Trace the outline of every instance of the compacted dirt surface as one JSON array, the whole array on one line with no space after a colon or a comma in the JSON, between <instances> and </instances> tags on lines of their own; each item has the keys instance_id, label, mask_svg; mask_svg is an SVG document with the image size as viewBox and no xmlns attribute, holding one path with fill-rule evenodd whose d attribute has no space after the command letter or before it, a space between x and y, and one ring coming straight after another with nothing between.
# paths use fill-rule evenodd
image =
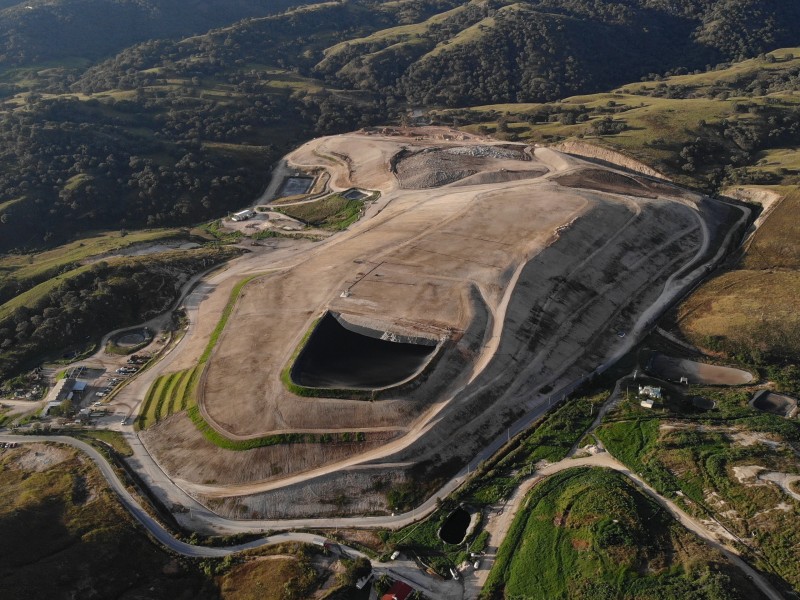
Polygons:
<instances>
[{"instance_id":1,"label":"compacted dirt surface","mask_svg":"<svg viewBox=\"0 0 800 600\"><path fill-rule=\"evenodd\" d=\"M246 264L216 275L199 305L191 342L178 348L167 372L196 361L231 288L246 273L263 272L245 286L207 365L199 389L199 408L205 420L226 437L239 440L281 433L341 434L323 441L236 453L214 447L179 413L142 436L158 463L190 494L232 516L267 513L293 517L312 510L307 502L292 505L290 489L325 487L325 499L361 496L372 512L386 510L379 483L408 481L447 465L439 475L450 475L481 453L500 435L545 411L554 393L558 399L627 351L668 305L706 273L746 221L745 211L642 176L609 169L550 149L505 144L440 128L361 132L311 140L285 158L288 170L327 170L332 191L354 188L379 191L381 195L349 229L316 243L302 240L246 259ZM413 379L369 397L318 392L314 398L291 394L280 378L305 335L328 310L346 322L390 340L423 339L438 346L434 359ZM227 471L232 459L239 466L235 475Z\"/></svg>"},{"instance_id":2,"label":"compacted dirt surface","mask_svg":"<svg viewBox=\"0 0 800 600\"><path fill-rule=\"evenodd\" d=\"M652 359L650 368L659 377L678 382L684 376L690 384L721 385L742 385L752 382L754 378L750 372L741 369L696 362L686 359L681 359L659 354Z\"/></svg>"}]
</instances>

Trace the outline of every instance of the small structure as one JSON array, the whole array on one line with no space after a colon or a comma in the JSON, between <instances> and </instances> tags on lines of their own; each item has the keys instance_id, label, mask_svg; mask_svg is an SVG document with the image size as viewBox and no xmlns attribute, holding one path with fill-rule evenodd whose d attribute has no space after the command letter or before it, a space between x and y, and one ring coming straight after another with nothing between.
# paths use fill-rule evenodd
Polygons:
<instances>
[{"instance_id":1,"label":"small structure","mask_svg":"<svg viewBox=\"0 0 800 600\"><path fill-rule=\"evenodd\" d=\"M413 588L406 583L398 581L381 597L381 600L405 600L413 592Z\"/></svg>"},{"instance_id":2,"label":"small structure","mask_svg":"<svg viewBox=\"0 0 800 600\"><path fill-rule=\"evenodd\" d=\"M247 220L256 216L255 210L247 209L236 213L231 217L232 221L238 222Z\"/></svg>"},{"instance_id":3,"label":"small structure","mask_svg":"<svg viewBox=\"0 0 800 600\"><path fill-rule=\"evenodd\" d=\"M372 570L369 574L359 579L356 583L356 588L359 590L363 589L374 575L375 574Z\"/></svg>"},{"instance_id":4,"label":"small structure","mask_svg":"<svg viewBox=\"0 0 800 600\"><path fill-rule=\"evenodd\" d=\"M660 387L648 386L639 386L639 395L647 397L654 400L662 400L662 390Z\"/></svg>"},{"instance_id":5,"label":"small structure","mask_svg":"<svg viewBox=\"0 0 800 600\"><path fill-rule=\"evenodd\" d=\"M75 383L75 380L67 378L63 378L58 380L48 394L46 398L47 403L44 412L45 416L49 415L52 409L60 407L66 399L72 400L72 390Z\"/></svg>"},{"instance_id":6,"label":"small structure","mask_svg":"<svg viewBox=\"0 0 800 600\"><path fill-rule=\"evenodd\" d=\"M52 402L48 402L43 412L45 416L51 415L50 414L52 410L60 407L62 403L62 401L50 401Z\"/></svg>"},{"instance_id":7,"label":"small structure","mask_svg":"<svg viewBox=\"0 0 800 600\"><path fill-rule=\"evenodd\" d=\"M641 406L648 409L652 409L654 405L654 400L651 398L646 398L640 402L640 406Z\"/></svg>"}]
</instances>

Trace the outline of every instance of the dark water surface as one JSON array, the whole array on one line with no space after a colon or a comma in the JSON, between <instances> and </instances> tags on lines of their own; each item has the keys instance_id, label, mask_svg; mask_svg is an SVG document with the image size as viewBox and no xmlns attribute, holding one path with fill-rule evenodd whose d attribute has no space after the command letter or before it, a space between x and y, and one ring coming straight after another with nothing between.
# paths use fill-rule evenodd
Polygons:
<instances>
[{"instance_id":1,"label":"dark water surface","mask_svg":"<svg viewBox=\"0 0 800 600\"><path fill-rule=\"evenodd\" d=\"M462 508L458 508L452 513L442 525L440 531L440 538L447 543L452 544L458 544L462 542L466 534L470 521L470 515L468 511Z\"/></svg>"},{"instance_id":2,"label":"dark water surface","mask_svg":"<svg viewBox=\"0 0 800 600\"><path fill-rule=\"evenodd\" d=\"M351 388L368 389L388 386L402 381L411 376L424 365L436 348L432 345L388 341L353 331L343 326L332 314L327 313L318 324L300 355L292 367L291 378L297 384L310 387L333 388Z\"/></svg>"}]
</instances>

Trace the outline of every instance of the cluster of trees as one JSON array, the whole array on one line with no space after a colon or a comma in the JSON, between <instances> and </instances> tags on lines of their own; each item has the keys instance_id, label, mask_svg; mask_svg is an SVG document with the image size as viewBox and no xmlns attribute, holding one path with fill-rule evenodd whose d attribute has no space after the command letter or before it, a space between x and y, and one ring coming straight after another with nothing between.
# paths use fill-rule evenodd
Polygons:
<instances>
[{"instance_id":1,"label":"cluster of trees","mask_svg":"<svg viewBox=\"0 0 800 600\"><path fill-rule=\"evenodd\" d=\"M62 78L42 77L22 110L9 102L0 111L0 253L62 242L77 230L196 223L247 203L265 186L269 164L302 139L397 119L409 104L459 105L548 99L601 88L654 71L700 66L731 57L730 36L740 36L736 46L756 53L763 47L753 41L770 26L772 43L795 41L798 8L772 4L759 8L749 0L686 0L668 5L652 0L600 3L587 0L541 0L510 4L503 0L476 3L445 0L394 4L368 0L321 4L275 13L296 3L288 0L268 9L274 13L179 41L161 39L137 44L87 69L66 70ZM761 75L746 84L763 92L796 85L800 72ZM319 81L291 89L273 85L279 67ZM718 6L731 4L733 21L749 15L741 31L727 34L724 43L713 35L729 18ZM172 0L131 2L111 1L110 5L152 9L154 15L171 15ZM585 110L569 110L527 117L580 123L589 117ZM598 123L602 133L616 133L625 123L606 119ZM69 93L95 94L130 91L88 100L71 97ZM53 2L53 11L76 8L75 0ZM126 39L99 27L95 36ZM211 1L208 11L222 18L225 12ZM421 23L413 28L387 29L405 23ZM253 0L241 3L238 10L259 4ZM666 93L679 95L691 92L668 88ZM692 169L693 160L679 166Z\"/></svg>"},{"instance_id":2,"label":"cluster of trees","mask_svg":"<svg viewBox=\"0 0 800 600\"><path fill-rule=\"evenodd\" d=\"M97 263L87 270L77 269L73 275L67 275L61 283L28 305L16 307L11 314L0 320L0 380L15 375L28 366L30 362L52 353L58 356L67 348L86 345L87 341L98 337L117 327L134 324L163 312L176 300L182 284L193 275L236 255L239 251L229 248L204 248L190 251L176 251L148 257L124 259Z\"/></svg>"},{"instance_id":3,"label":"cluster of trees","mask_svg":"<svg viewBox=\"0 0 800 600\"><path fill-rule=\"evenodd\" d=\"M652 73L680 69L696 69L721 60L752 56L776 46L797 44L800 7L749 0L687 0L676 4L647 0L599 3L587 0L540 0L511 4L500 1L466 5L444 18L422 24L416 32L371 37L335 47L315 68L331 84L386 93L416 104L459 106L472 104L551 100L571 94L610 87Z\"/></svg>"},{"instance_id":4,"label":"cluster of trees","mask_svg":"<svg viewBox=\"0 0 800 600\"><path fill-rule=\"evenodd\" d=\"M0 188L0 213L0 251L49 245L68 239L78 230L195 223L239 206L256 196L266 183L267 167L284 151L268 144L268 131L279 119L294 116L287 108L249 97L239 103L240 110L225 108L213 101L194 99L189 103L172 97L135 101L81 101L67 96L54 99L33 100L26 111L5 110L0 113ZM207 142L263 143L235 154Z\"/></svg>"},{"instance_id":5,"label":"cluster of trees","mask_svg":"<svg viewBox=\"0 0 800 600\"><path fill-rule=\"evenodd\" d=\"M305 3L305 0L169 0L51 0L45 3L17 2L4 2L0 14L0 64L16 65L78 57L89 59L100 58L134 43L153 38L184 36L193 33L199 33L248 17L266 16Z\"/></svg>"},{"instance_id":6,"label":"cluster of trees","mask_svg":"<svg viewBox=\"0 0 800 600\"><path fill-rule=\"evenodd\" d=\"M774 69L748 70L716 81L713 85L695 87L688 84L660 82L654 87L643 86L631 89L625 88L622 92L646 96L681 99L694 98L707 98L726 99L732 95L740 96L761 97L781 92L800 90L800 66L794 65L794 55L788 52L779 63L791 63L785 68ZM757 57L766 64L776 64L777 60L771 53ZM713 68L708 67L707 71L731 68L729 63L722 63Z\"/></svg>"},{"instance_id":7,"label":"cluster of trees","mask_svg":"<svg viewBox=\"0 0 800 600\"><path fill-rule=\"evenodd\" d=\"M747 119L725 119L716 123L699 122L695 131L696 136L681 147L672 166L691 174L704 174L708 185L708 191L715 192L722 186L729 184L758 183L772 183L769 174L751 172L747 169L757 153L774 148L781 148L792 144L800 135L800 109L765 105L742 105L738 108L749 113Z\"/></svg>"}]
</instances>

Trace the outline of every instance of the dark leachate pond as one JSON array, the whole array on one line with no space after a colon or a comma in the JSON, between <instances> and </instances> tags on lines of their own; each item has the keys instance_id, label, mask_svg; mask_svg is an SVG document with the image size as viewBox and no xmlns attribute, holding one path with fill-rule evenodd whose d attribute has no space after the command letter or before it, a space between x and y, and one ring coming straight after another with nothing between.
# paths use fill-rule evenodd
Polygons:
<instances>
[{"instance_id":1,"label":"dark leachate pond","mask_svg":"<svg viewBox=\"0 0 800 600\"><path fill-rule=\"evenodd\" d=\"M442 525L438 536L445 542L451 544L458 544L462 542L466 534L470 521L470 515L468 511L460 507L451 513Z\"/></svg>"},{"instance_id":2,"label":"dark leachate pond","mask_svg":"<svg viewBox=\"0 0 800 600\"><path fill-rule=\"evenodd\" d=\"M427 361L436 349L435 345L391 341L379 339L381 332L374 332L361 328L344 326L330 313L326 313L317 326L292 367L291 378L297 384L310 387L329 388L347 388L368 389L385 387L401 382L416 373Z\"/></svg>"}]
</instances>

